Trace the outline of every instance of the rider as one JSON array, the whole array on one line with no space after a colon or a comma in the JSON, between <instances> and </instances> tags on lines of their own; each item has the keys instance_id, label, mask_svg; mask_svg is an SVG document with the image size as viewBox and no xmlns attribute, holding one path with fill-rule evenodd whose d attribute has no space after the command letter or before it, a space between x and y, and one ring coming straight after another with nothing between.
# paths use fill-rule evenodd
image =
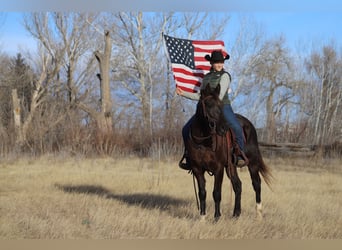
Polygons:
<instances>
[{"instance_id":1,"label":"rider","mask_svg":"<svg viewBox=\"0 0 342 250\"><path fill-rule=\"evenodd\" d=\"M235 135L237 143L240 149L240 151L244 153L245 148L243 136L243 132L242 128L235 115L232 109L228 95L229 86L231 81L231 77L229 73L225 71L223 67L225 60L229 59L228 53L225 57L221 51L213 51L210 55L206 55L205 58L206 60L210 61L211 67L210 72L205 75L201 85L201 89L203 89L209 84L211 88L215 88L219 83L220 87L220 92L219 97L223 102L223 113L228 125L233 131ZM176 93L181 96L194 100L200 100L200 92L194 93L185 92L178 87L176 89ZM189 137L190 127L192 121L194 117L194 115L184 126L182 130L182 134L185 146ZM180 162L179 166L183 169L187 170L191 170L187 153L187 151L185 148L184 158L186 159L186 163ZM244 166L246 163L244 159L240 156L238 156L237 166L240 167Z\"/></svg>"}]
</instances>

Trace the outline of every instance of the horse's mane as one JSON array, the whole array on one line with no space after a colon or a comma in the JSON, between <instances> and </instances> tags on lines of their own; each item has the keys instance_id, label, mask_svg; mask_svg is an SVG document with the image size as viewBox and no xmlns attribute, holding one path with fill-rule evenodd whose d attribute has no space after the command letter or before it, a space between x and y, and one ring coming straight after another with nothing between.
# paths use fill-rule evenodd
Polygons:
<instances>
[{"instance_id":1,"label":"horse's mane","mask_svg":"<svg viewBox=\"0 0 342 250\"><path fill-rule=\"evenodd\" d=\"M220 85L218 85L215 89L211 88L208 84L205 88L201 90L201 95L200 99L198 103L196 115L198 116L202 116L201 119L205 118L208 122L208 123L213 122L211 123L215 123L216 128L216 132L221 135L222 135L226 132L227 127L223 114L223 103L220 99L219 97L220 89Z\"/></svg>"}]
</instances>

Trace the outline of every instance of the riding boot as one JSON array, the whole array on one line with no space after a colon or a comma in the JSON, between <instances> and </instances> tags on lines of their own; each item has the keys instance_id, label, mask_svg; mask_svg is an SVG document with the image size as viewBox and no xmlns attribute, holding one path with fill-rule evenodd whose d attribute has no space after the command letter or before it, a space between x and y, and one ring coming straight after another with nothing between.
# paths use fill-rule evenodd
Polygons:
<instances>
[{"instance_id":1,"label":"riding boot","mask_svg":"<svg viewBox=\"0 0 342 250\"><path fill-rule=\"evenodd\" d=\"M249 163L249 161L245 154L243 150L239 149L239 154L237 158L237 162L236 163L237 167L241 167L240 168L248 165Z\"/></svg>"},{"instance_id":2,"label":"riding boot","mask_svg":"<svg viewBox=\"0 0 342 250\"><path fill-rule=\"evenodd\" d=\"M190 164L189 163L188 154L187 150L185 150L182 158L179 163L179 167L182 169L187 170L191 170ZM182 161L185 160L185 162Z\"/></svg>"},{"instance_id":3,"label":"riding boot","mask_svg":"<svg viewBox=\"0 0 342 250\"><path fill-rule=\"evenodd\" d=\"M240 156L238 156L237 163L236 162L237 167L242 167L246 165L246 163L244 159Z\"/></svg>"},{"instance_id":4,"label":"riding boot","mask_svg":"<svg viewBox=\"0 0 342 250\"><path fill-rule=\"evenodd\" d=\"M238 167L242 167L246 165L248 165L248 160L244 153L244 147L245 145L243 135L243 129L240 124L235 115L230 104L225 104L223 108L223 113L228 126L232 131L233 136L234 140L234 156L235 154L234 162Z\"/></svg>"},{"instance_id":5,"label":"riding boot","mask_svg":"<svg viewBox=\"0 0 342 250\"><path fill-rule=\"evenodd\" d=\"M242 149L237 141L235 141L235 143L233 145L233 157L234 155L233 161L236 166L240 168L249 164L249 161L246 155L245 156L245 151ZM233 137L235 136L234 134Z\"/></svg>"}]
</instances>

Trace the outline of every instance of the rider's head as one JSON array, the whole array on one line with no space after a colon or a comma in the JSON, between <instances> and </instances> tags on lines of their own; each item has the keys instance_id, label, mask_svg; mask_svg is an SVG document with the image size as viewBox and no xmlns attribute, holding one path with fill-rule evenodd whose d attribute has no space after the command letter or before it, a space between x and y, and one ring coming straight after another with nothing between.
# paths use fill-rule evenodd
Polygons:
<instances>
[{"instance_id":1,"label":"rider's head","mask_svg":"<svg viewBox=\"0 0 342 250\"><path fill-rule=\"evenodd\" d=\"M212 51L211 55L207 55L206 54L205 59L209 61L212 66L212 68L216 71L220 71L223 69L224 61L229 59L229 54L227 54L224 56L223 52L218 50L214 50L216 51Z\"/></svg>"}]
</instances>

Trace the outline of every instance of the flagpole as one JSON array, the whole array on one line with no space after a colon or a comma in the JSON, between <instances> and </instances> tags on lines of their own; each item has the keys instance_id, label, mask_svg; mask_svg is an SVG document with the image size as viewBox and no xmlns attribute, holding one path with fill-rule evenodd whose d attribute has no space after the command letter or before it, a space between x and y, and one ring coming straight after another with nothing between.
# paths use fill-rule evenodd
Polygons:
<instances>
[{"instance_id":1,"label":"flagpole","mask_svg":"<svg viewBox=\"0 0 342 250\"><path fill-rule=\"evenodd\" d=\"M164 32L162 32L163 39L163 43L164 51L165 52L167 56L168 70L168 80L170 80L170 75L172 75L172 70L171 61L167 48L165 40ZM182 111L185 112L184 105L182 101L183 97L182 99L181 97L180 102L182 109ZM175 94L174 94L172 98L173 99L179 95ZM175 83L175 84L177 88L177 83Z\"/></svg>"},{"instance_id":2,"label":"flagpole","mask_svg":"<svg viewBox=\"0 0 342 250\"><path fill-rule=\"evenodd\" d=\"M162 32L163 42L164 51L167 56L169 64L171 61L171 60L169 56L169 54L167 50L167 47L165 41L165 37L164 32Z\"/></svg>"}]
</instances>

